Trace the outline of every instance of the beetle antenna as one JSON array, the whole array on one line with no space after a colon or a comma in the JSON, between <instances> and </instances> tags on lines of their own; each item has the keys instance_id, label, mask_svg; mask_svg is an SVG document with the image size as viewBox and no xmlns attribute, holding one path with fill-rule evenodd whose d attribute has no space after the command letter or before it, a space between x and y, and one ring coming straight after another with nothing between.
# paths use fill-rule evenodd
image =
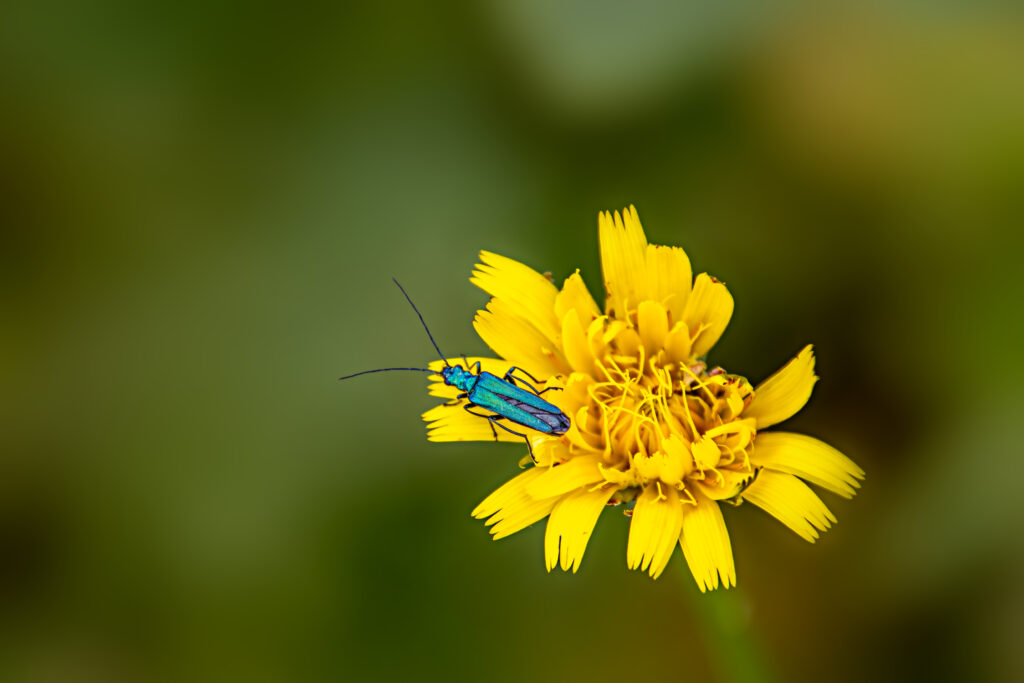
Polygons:
<instances>
[{"instance_id":1,"label":"beetle antenna","mask_svg":"<svg viewBox=\"0 0 1024 683\"><path fill-rule=\"evenodd\" d=\"M424 320L422 315L417 308L407 293L394 276L393 280L401 291L416 313L428 336L435 349L446 366L451 367L443 353L441 352Z\"/></svg>"},{"instance_id":2,"label":"beetle antenna","mask_svg":"<svg viewBox=\"0 0 1024 683\"><path fill-rule=\"evenodd\" d=\"M432 370L420 368L382 368L380 369L376 369L364 371L341 377L338 380L344 380L358 376L368 374L387 371L418 371L433 374L439 374Z\"/></svg>"}]
</instances>

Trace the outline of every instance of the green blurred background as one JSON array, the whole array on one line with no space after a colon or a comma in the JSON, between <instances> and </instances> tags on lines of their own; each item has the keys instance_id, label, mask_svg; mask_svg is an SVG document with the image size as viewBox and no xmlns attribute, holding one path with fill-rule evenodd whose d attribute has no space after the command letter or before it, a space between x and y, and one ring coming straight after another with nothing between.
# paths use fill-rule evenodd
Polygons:
<instances>
[{"instance_id":1,"label":"green blurred background","mask_svg":"<svg viewBox=\"0 0 1024 683\"><path fill-rule=\"evenodd\" d=\"M1024 511L1021 415L1024 172L1024 15L996 4L898 2L843 9L808 3L731 3L700 8L650 0L633 4L496 0L461 4L278 7L245 3L68 3L43 0L0 9L0 283L0 678L17 681L310 680L730 680L734 630L712 627L721 610L737 612L770 677L780 681L1024 680ZM757 382L813 341L822 379L809 406L789 426L836 444L868 471L862 494L850 502L824 495L841 522L812 547L752 506L726 511L739 572L739 591L701 597L678 552L659 581L625 569L626 518L614 511L603 516L578 576L544 572L541 525L496 544L468 511L514 470L522 449L506 444L427 444L418 414L434 404L419 378L396 373L339 384L336 376L366 368L426 362L432 351L389 277L402 279L449 353L484 353L469 322L486 297L466 281L479 249L495 250L562 278L578 267L595 293L600 293L596 214L635 202L652 242L685 245L695 268L727 281L737 301L733 322L710 359Z\"/></svg>"}]
</instances>

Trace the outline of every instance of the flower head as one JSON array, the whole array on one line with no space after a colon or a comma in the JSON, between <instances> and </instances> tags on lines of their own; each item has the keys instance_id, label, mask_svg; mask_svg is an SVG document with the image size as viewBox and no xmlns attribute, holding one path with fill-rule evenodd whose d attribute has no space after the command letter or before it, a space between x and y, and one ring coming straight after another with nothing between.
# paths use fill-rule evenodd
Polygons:
<instances>
[{"instance_id":1,"label":"flower head","mask_svg":"<svg viewBox=\"0 0 1024 683\"><path fill-rule=\"evenodd\" d=\"M599 215L599 232L606 297L602 312L576 271L558 289L549 278L511 259L484 251L470 281L493 297L473 321L478 334L500 359L468 358L499 377L512 365L522 368L554 390L543 395L572 419L565 435L553 436L527 430L535 458L534 465L493 492L471 514L486 521L495 539L505 537L547 517L545 549L546 567L577 571L598 517L607 506L621 506L631 516L626 564L659 577L678 543L701 591L735 584L735 567L721 504L754 503L811 543L837 520L805 481L848 498L853 496L864 473L855 463L830 446L807 435L762 431L794 415L806 403L817 379L810 345L755 389L745 378L708 365L704 358L723 333L733 313L733 300L725 284L703 272L693 279L689 259L681 248L648 244L635 209ZM431 441L518 439L505 431L494 434L488 421L468 413L453 401L424 413ZM434 377L430 393L454 400L457 392Z\"/></svg>"}]
</instances>

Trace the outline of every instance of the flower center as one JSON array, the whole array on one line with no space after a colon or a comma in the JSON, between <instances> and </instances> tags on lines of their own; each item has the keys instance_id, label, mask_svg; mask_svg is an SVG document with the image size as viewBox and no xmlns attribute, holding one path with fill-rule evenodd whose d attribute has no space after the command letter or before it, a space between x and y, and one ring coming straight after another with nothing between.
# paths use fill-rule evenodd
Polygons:
<instances>
[{"instance_id":1,"label":"flower center","mask_svg":"<svg viewBox=\"0 0 1024 683\"><path fill-rule=\"evenodd\" d=\"M577 388L577 396L584 408L577 411L574 433L569 435L571 452L600 452L602 476L620 487L612 503L630 501L649 483L676 487L686 501L696 502L692 489L698 486L703 494L718 500L734 498L755 474L750 462L756 428L754 419L740 417L743 409L753 396L753 390L747 379L718 368L709 369L704 362L691 360L687 363L671 362L662 349L648 353L642 344L629 343L627 352L614 342L600 358L595 359L596 376L585 381L585 393Z\"/></svg>"}]
</instances>

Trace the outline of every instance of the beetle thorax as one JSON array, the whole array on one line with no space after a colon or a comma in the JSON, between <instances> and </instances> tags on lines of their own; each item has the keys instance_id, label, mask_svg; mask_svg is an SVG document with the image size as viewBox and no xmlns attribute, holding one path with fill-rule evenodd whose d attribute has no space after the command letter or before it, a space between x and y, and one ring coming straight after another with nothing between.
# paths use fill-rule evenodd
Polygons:
<instances>
[{"instance_id":1,"label":"beetle thorax","mask_svg":"<svg viewBox=\"0 0 1024 683\"><path fill-rule=\"evenodd\" d=\"M469 391L477 376L465 369L456 365L443 368L441 374L444 379L445 383L458 389L464 391Z\"/></svg>"}]
</instances>

